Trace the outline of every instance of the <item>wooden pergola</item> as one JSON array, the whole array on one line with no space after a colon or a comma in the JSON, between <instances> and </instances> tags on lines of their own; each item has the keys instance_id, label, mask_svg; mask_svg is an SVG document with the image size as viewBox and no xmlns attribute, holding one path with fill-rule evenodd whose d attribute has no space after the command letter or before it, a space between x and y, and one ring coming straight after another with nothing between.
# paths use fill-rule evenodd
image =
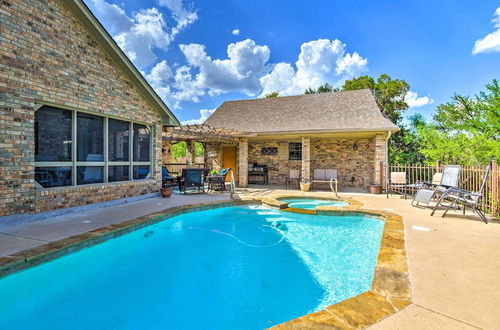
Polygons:
<instances>
[{"instance_id":1,"label":"wooden pergola","mask_svg":"<svg viewBox=\"0 0 500 330\"><path fill-rule=\"evenodd\" d=\"M210 142L238 143L239 139L255 135L246 132L223 128L215 128L205 124L195 124L191 125L186 125L171 127L163 127L163 141L179 142L184 141L194 141L203 143Z\"/></svg>"},{"instance_id":2,"label":"wooden pergola","mask_svg":"<svg viewBox=\"0 0 500 330\"><path fill-rule=\"evenodd\" d=\"M170 127L163 127L162 136L164 153L168 151L164 149L171 149L166 145L182 142L186 142L186 166L190 167L195 165L195 142L199 142L203 144L205 152L204 157L206 168L208 159L207 148L207 143L216 143L237 145L242 141L251 136L255 136L255 134L246 132L223 128L217 128L204 124L196 124L192 125L186 125ZM163 162L166 164L175 165L175 163L171 163Z\"/></svg>"}]
</instances>

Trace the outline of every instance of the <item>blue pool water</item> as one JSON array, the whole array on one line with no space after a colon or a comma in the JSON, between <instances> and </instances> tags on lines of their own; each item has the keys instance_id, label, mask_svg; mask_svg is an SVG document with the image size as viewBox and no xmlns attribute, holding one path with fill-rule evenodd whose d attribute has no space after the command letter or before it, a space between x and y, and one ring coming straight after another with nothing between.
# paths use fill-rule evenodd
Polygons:
<instances>
[{"instance_id":1,"label":"blue pool water","mask_svg":"<svg viewBox=\"0 0 500 330\"><path fill-rule=\"evenodd\" d=\"M342 207L347 206L350 204L344 201L330 200L319 199L307 198L285 198L280 200L284 202L287 202L289 207L295 208L299 208L313 210L318 206L331 206Z\"/></svg>"},{"instance_id":2,"label":"blue pool water","mask_svg":"<svg viewBox=\"0 0 500 330\"><path fill-rule=\"evenodd\" d=\"M179 215L148 227L10 276L0 279L0 326L2 330L13 329L258 329L268 327L309 313L368 290L371 284L383 227L383 221L357 215L341 217L298 214L252 206L222 208Z\"/></svg>"}]
</instances>

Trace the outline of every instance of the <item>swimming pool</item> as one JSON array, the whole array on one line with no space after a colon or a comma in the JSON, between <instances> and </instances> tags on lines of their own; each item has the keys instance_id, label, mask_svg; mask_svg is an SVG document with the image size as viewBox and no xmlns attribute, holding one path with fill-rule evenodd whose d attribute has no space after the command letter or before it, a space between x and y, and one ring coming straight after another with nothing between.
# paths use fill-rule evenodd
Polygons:
<instances>
[{"instance_id":1,"label":"swimming pool","mask_svg":"<svg viewBox=\"0 0 500 330\"><path fill-rule=\"evenodd\" d=\"M288 207L294 208L298 208L311 210L315 210L317 206L325 206L342 207L349 206L348 202L336 200L319 199L309 198L281 198L278 200L288 203Z\"/></svg>"},{"instance_id":2,"label":"swimming pool","mask_svg":"<svg viewBox=\"0 0 500 330\"><path fill-rule=\"evenodd\" d=\"M269 327L320 309L370 289L384 224L381 220L356 214L349 216L329 216L297 214L255 206L238 206L186 213L30 269L0 279L0 323L3 329L198 329L253 329Z\"/></svg>"}]
</instances>

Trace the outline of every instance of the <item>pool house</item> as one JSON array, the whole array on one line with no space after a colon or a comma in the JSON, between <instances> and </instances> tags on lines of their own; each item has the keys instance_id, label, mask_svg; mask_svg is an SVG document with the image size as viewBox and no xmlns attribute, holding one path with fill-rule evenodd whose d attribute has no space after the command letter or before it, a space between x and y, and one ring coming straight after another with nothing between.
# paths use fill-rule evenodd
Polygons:
<instances>
[{"instance_id":1,"label":"pool house","mask_svg":"<svg viewBox=\"0 0 500 330\"><path fill-rule=\"evenodd\" d=\"M233 135L233 140L210 142L206 143L207 162L210 168L234 168L238 185L243 188L252 183L284 185L291 171L298 170L301 181L309 181L314 179L315 170L337 170L339 186L352 188L356 190L367 190L371 184L382 184L387 154L387 141L390 134L399 128L382 115L371 92L366 89L362 90L314 94L224 102L204 123L213 128L241 132Z\"/></svg>"}]
</instances>

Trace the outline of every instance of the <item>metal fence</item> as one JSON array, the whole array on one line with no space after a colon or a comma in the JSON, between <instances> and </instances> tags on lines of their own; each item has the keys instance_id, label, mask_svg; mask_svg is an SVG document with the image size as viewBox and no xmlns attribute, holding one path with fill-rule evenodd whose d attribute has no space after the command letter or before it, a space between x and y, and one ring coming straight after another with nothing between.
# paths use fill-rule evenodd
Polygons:
<instances>
[{"instance_id":1,"label":"metal fence","mask_svg":"<svg viewBox=\"0 0 500 330\"><path fill-rule=\"evenodd\" d=\"M496 217L500 217L500 176L499 172L500 168L495 160L491 161L492 167L485 187L483 191L483 209L488 213ZM413 184L425 181L430 182L434 173L443 171L444 165L438 162L434 166L424 165L400 165L394 164L389 166L389 172L406 172L407 184ZM464 165L461 170L459 186L460 188L471 191L479 191L486 169L486 165L480 166L472 166ZM407 190L411 193L415 193L416 188L411 187ZM383 181L385 183L385 177Z\"/></svg>"}]
</instances>

